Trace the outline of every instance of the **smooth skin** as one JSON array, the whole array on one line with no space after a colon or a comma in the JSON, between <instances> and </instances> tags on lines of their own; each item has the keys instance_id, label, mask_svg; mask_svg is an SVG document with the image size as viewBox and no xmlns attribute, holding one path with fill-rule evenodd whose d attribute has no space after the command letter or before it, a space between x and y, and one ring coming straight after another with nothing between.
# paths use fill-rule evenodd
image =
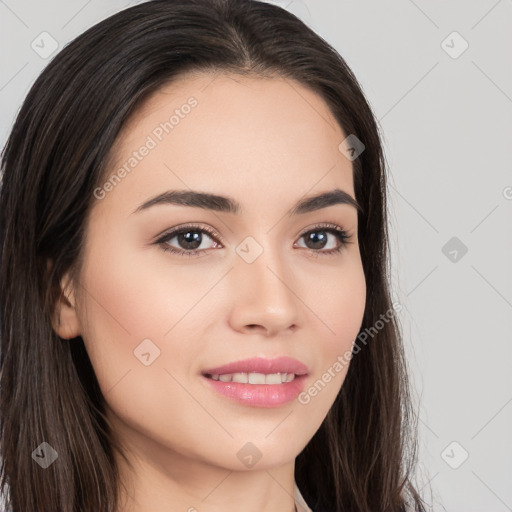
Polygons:
<instances>
[{"instance_id":1,"label":"smooth skin","mask_svg":"<svg viewBox=\"0 0 512 512\"><path fill-rule=\"evenodd\" d=\"M294 400L279 407L265 408L240 404L213 391L200 373L207 369L244 358L290 356L308 365L307 390L352 346L361 326L366 297L366 287L357 238L357 211L351 204L337 204L308 213L289 215L292 208L300 199L338 188L354 197L352 164L337 147L346 138L323 99L297 82L278 77L245 77L223 74L197 73L185 75L153 94L130 119L118 137L107 179L143 145L155 129L193 96L198 104L167 134L158 143L126 176L101 199L95 199L86 227L86 243L78 283L67 274L61 283L64 294L56 309L55 331L64 339L82 336L108 407L106 412L133 465L133 470L118 456L123 485L120 512L235 512L293 512L294 460L317 431L341 388L348 366L344 366L306 405ZM142 203L169 190L192 190L233 197L243 208L238 214L165 203L136 211ZM215 237L203 232L196 256L174 254L164 250L165 245L184 251L191 246L176 236L162 244L156 242L163 234L189 223L213 229ZM331 223L346 231L350 238L338 253L325 253L342 243L334 234L319 228L313 232L328 238L323 246L308 244L305 234L319 223ZM236 249L250 235L264 251L250 264L240 256ZM145 338L157 347L161 354L147 366L133 353ZM250 469L236 455L250 441L261 453L261 459Z\"/></svg>"}]
</instances>

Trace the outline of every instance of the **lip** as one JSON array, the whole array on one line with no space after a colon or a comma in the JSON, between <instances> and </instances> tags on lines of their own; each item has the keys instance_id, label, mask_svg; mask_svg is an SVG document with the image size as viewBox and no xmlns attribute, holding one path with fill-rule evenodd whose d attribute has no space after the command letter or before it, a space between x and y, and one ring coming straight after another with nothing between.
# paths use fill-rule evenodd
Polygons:
<instances>
[{"instance_id":1,"label":"lip","mask_svg":"<svg viewBox=\"0 0 512 512\"><path fill-rule=\"evenodd\" d=\"M202 372L202 378L212 389L221 395L244 405L255 407L271 408L281 406L295 399L303 389L308 373L307 366L293 358L283 357L272 359L257 357L231 363L206 370ZM248 373L252 372L268 374L273 373L294 373L296 377L292 381L279 384L249 384L234 382L224 382L214 380L208 377L215 374Z\"/></svg>"},{"instance_id":2,"label":"lip","mask_svg":"<svg viewBox=\"0 0 512 512\"><path fill-rule=\"evenodd\" d=\"M288 357L280 357L272 359L261 357L256 357L230 363L225 365L209 369L202 372L203 375L223 374L242 373L248 373L252 372L269 374L272 373L293 373L300 376L308 374L308 370L307 366L295 359Z\"/></svg>"}]
</instances>

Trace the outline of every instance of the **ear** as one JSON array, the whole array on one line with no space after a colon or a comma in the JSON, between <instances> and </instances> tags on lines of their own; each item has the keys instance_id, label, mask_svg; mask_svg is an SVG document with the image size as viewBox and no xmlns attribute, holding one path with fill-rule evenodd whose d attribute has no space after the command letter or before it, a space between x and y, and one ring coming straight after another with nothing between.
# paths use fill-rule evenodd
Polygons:
<instances>
[{"instance_id":1,"label":"ear","mask_svg":"<svg viewBox=\"0 0 512 512\"><path fill-rule=\"evenodd\" d=\"M57 300L55 304L54 313L52 321L53 328L60 338L67 339L75 338L81 334L80 322L76 310L76 304L73 283L68 272L60 281L60 288Z\"/></svg>"}]
</instances>

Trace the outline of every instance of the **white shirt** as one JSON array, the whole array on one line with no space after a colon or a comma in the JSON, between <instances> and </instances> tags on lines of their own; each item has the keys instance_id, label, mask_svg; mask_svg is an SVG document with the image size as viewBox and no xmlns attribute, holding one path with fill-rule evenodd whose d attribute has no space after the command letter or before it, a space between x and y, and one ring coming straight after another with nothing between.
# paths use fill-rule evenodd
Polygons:
<instances>
[{"instance_id":1,"label":"white shirt","mask_svg":"<svg viewBox=\"0 0 512 512\"><path fill-rule=\"evenodd\" d=\"M294 491L295 495L294 498L296 503L297 511L298 512L313 512L312 510L307 504L301 494L296 482L295 483Z\"/></svg>"}]
</instances>

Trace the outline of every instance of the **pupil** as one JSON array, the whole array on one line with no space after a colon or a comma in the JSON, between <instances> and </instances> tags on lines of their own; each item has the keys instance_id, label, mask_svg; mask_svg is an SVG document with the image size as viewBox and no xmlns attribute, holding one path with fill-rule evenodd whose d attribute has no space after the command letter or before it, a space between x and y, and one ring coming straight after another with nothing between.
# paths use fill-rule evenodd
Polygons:
<instances>
[{"instance_id":1,"label":"pupil","mask_svg":"<svg viewBox=\"0 0 512 512\"><path fill-rule=\"evenodd\" d=\"M309 234L308 241L314 242L313 243L313 247L314 249L321 248L325 245L326 239L326 237L325 232L313 232ZM320 237L319 235L318 237L317 233L321 233Z\"/></svg>"},{"instance_id":2,"label":"pupil","mask_svg":"<svg viewBox=\"0 0 512 512\"><path fill-rule=\"evenodd\" d=\"M201 237L202 237L201 233L192 231L188 231L178 235L178 239L180 243L183 242L186 244L192 244L192 246L184 247L189 250L193 250L200 246L201 242Z\"/></svg>"}]
</instances>

